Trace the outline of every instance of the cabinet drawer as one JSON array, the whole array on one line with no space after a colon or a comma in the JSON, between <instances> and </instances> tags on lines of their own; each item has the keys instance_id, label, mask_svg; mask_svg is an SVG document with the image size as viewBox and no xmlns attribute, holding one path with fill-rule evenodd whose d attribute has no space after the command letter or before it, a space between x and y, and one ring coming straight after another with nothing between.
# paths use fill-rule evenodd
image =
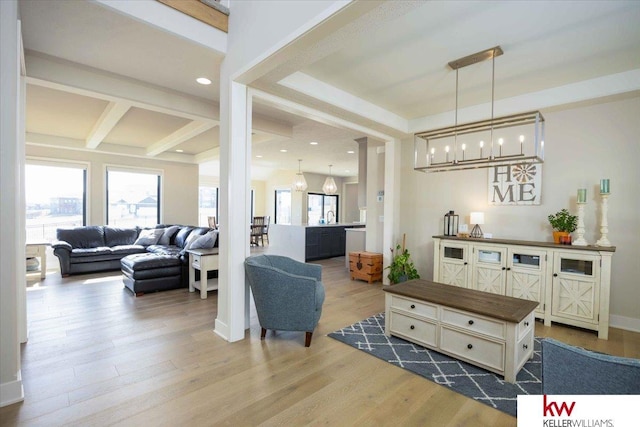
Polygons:
<instances>
[{"instance_id":1,"label":"cabinet drawer","mask_svg":"<svg viewBox=\"0 0 640 427\"><path fill-rule=\"evenodd\" d=\"M200 269L201 263L201 261L200 256L194 255L193 254L193 259L192 266L197 269Z\"/></svg>"},{"instance_id":2,"label":"cabinet drawer","mask_svg":"<svg viewBox=\"0 0 640 427\"><path fill-rule=\"evenodd\" d=\"M518 324L517 331L517 339L520 340L524 336L534 329L535 318L533 314L531 314L524 319Z\"/></svg>"},{"instance_id":3,"label":"cabinet drawer","mask_svg":"<svg viewBox=\"0 0 640 427\"><path fill-rule=\"evenodd\" d=\"M391 305L392 309L397 309L411 313L416 315L435 320L437 319L437 314L438 306L427 303L401 297L393 295L392 297L392 301Z\"/></svg>"},{"instance_id":4,"label":"cabinet drawer","mask_svg":"<svg viewBox=\"0 0 640 427\"><path fill-rule=\"evenodd\" d=\"M461 358L471 361L475 364L479 364L496 371L504 372L505 351L504 344L491 341L454 330L442 326L440 336L440 348L444 351Z\"/></svg>"},{"instance_id":5,"label":"cabinet drawer","mask_svg":"<svg viewBox=\"0 0 640 427\"><path fill-rule=\"evenodd\" d=\"M436 324L421 320L392 311L391 310L390 324L391 334L406 338L411 341L433 347L437 347L437 328Z\"/></svg>"},{"instance_id":6,"label":"cabinet drawer","mask_svg":"<svg viewBox=\"0 0 640 427\"><path fill-rule=\"evenodd\" d=\"M465 312L457 311L443 307L442 314L442 322L454 326L476 333L479 333L498 338L504 339L506 335L506 327L505 322L490 319L477 315Z\"/></svg>"},{"instance_id":7,"label":"cabinet drawer","mask_svg":"<svg viewBox=\"0 0 640 427\"><path fill-rule=\"evenodd\" d=\"M519 367L523 365L533 352L533 336L534 332L532 328L516 343L516 357L515 361L517 366Z\"/></svg>"}]
</instances>

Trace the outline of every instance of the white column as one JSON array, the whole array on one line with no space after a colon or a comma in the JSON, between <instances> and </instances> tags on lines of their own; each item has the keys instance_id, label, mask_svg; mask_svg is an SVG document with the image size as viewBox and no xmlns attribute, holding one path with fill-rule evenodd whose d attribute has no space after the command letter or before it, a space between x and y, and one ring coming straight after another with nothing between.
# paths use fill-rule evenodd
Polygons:
<instances>
[{"instance_id":1,"label":"white column","mask_svg":"<svg viewBox=\"0 0 640 427\"><path fill-rule=\"evenodd\" d=\"M401 166L401 144L399 139L385 142L385 182L384 189L385 193L384 214L383 237L383 266L388 266L391 261L391 253L389 249L395 246L394 242L399 233L400 207L400 188ZM388 285L389 281L387 277L387 273L383 272L383 284Z\"/></svg>"},{"instance_id":2,"label":"white column","mask_svg":"<svg viewBox=\"0 0 640 427\"><path fill-rule=\"evenodd\" d=\"M0 346L0 407L24 400L24 394L20 370L19 323L18 306L21 302L18 295L18 286L24 286L25 271L19 271L19 266L24 264L25 249L23 236L24 230L19 230L21 222L18 217L21 210L20 203L22 197L20 189L20 163L25 161L19 157L21 152L19 146L23 140L20 124L24 122L20 115L20 46L18 24L18 5L16 0L0 0L0 49L1 53L0 70L0 163ZM23 257L22 264L18 261Z\"/></svg>"},{"instance_id":3,"label":"white column","mask_svg":"<svg viewBox=\"0 0 640 427\"><path fill-rule=\"evenodd\" d=\"M251 109L246 86L232 81L223 62L221 77L221 93L220 108L221 112L220 133L220 255L218 297L218 311L215 323L215 332L226 340L232 342L244 339L245 330L248 326L249 292L245 283L244 260L250 253L249 245L250 203L250 125Z\"/></svg>"}]
</instances>

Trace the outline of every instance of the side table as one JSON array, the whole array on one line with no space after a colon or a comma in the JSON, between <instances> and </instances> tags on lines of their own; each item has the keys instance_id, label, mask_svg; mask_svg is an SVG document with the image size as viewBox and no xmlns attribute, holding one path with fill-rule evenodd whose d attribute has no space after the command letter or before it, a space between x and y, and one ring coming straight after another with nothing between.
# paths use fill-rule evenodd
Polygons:
<instances>
[{"instance_id":1,"label":"side table","mask_svg":"<svg viewBox=\"0 0 640 427\"><path fill-rule=\"evenodd\" d=\"M30 271L26 274L33 273L40 273L40 278L45 280L47 268L46 248L51 244L43 241L37 242L31 242L26 243L26 258L37 257L40 259L40 269L35 271Z\"/></svg>"},{"instance_id":2,"label":"side table","mask_svg":"<svg viewBox=\"0 0 640 427\"><path fill-rule=\"evenodd\" d=\"M189 257L189 292L195 292L195 289L200 289L200 294L202 299L206 299L208 291L218 289L217 279L212 279L208 284L207 273L210 271L218 270L219 266L218 252L218 248L213 248L211 249L188 249ZM195 276L195 270L199 270L201 280L196 283Z\"/></svg>"}]
</instances>

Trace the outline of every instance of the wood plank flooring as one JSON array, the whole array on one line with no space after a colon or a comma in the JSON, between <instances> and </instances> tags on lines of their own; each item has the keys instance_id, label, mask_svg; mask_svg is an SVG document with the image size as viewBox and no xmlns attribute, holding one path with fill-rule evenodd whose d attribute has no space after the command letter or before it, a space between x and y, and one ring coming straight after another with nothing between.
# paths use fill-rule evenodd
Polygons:
<instances>
[{"instance_id":1,"label":"wood plank flooring","mask_svg":"<svg viewBox=\"0 0 640 427\"><path fill-rule=\"evenodd\" d=\"M247 339L236 343L227 343L213 332L217 301L215 290L204 300L185 289L149 294L136 298L123 288L120 273L86 275L63 279L52 273L43 282L30 282L28 290L29 342L22 346L22 372L26 398L24 402L0 408L0 426L255 426L259 425L406 426L516 426L514 418L327 337L328 333L384 310L384 294L381 284L350 280L342 257L321 261L327 297L320 322L309 348L304 348L304 333L269 331L265 341L260 341L260 328L253 307ZM611 328L609 341L598 340L595 333L556 325L547 328L537 321L536 335L553 337L569 343L617 355L640 358L640 334Z\"/></svg>"}]
</instances>

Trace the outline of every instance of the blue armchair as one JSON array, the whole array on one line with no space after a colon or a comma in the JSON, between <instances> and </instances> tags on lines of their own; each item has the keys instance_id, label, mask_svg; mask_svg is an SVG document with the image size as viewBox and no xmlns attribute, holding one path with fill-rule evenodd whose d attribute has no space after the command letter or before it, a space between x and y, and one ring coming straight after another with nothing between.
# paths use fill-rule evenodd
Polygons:
<instances>
[{"instance_id":1,"label":"blue armchair","mask_svg":"<svg viewBox=\"0 0 640 427\"><path fill-rule=\"evenodd\" d=\"M245 260L245 273L253 294L257 313L261 328L261 339L265 339L266 329L289 331L306 331L305 347L310 347L313 332L320 318L325 297L324 287L321 281L321 266L299 262L287 257L274 255L258 255L250 257Z\"/></svg>"},{"instance_id":2,"label":"blue armchair","mask_svg":"<svg viewBox=\"0 0 640 427\"><path fill-rule=\"evenodd\" d=\"M587 394L591 395L614 394L640 394L640 360L609 355L591 351L578 347L572 346L546 337L542 341L542 394L569 395L578 395Z\"/></svg>"}]
</instances>

